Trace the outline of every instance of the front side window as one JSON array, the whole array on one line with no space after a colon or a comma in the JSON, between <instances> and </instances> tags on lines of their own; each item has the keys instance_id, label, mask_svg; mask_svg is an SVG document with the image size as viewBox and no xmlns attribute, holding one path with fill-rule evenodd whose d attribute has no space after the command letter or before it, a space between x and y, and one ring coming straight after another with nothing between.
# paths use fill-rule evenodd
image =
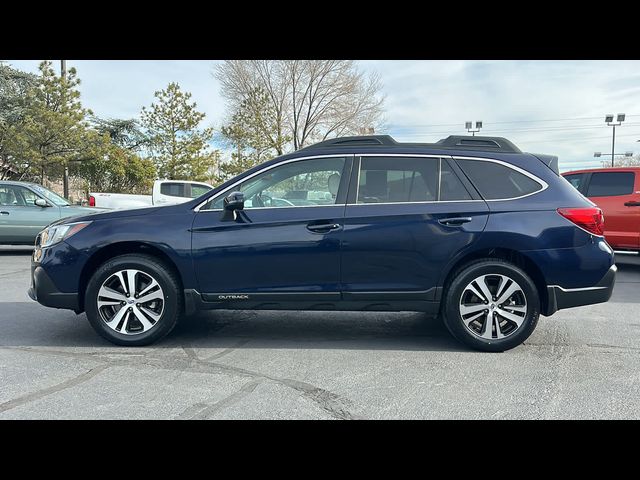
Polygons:
<instances>
[{"instance_id":1,"label":"front side window","mask_svg":"<svg viewBox=\"0 0 640 480\"><path fill-rule=\"evenodd\" d=\"M0 205L5 206L28 206L35 207L35 199L39 198L35 193L25 187L17 186L2 186L0 189Z\"/></svg>"},{"instance_id":2,"label":"front side window","mask_svg":"<svg viewBox=\"0 0 640 480\"><path fill-rule=\"evenodd\" d=\"M224 197L231 191L242 191L245 195L244 209L259 208L274 208L331 205L336 204L338 191L342 180L346 159L341 157L331 157L296 161L277 166L258 174L219 196L206 204L203 209L222 209Z\"/></svg>"},{"instance_id":3,"label":"front side window","mask_svg":"<svg viewBox=\"0 0 640 480\"><path fill-rule=\"evenodd\" d=\"M477 160L467 160L457 159L456 161L463 171L479 192L486 200L512 199L528 195L536 192L542 190L543 186L538 182L514 169L502 164L489 161Z\"/></svg>"},{"instance_id":4,"label":"front side window","mask_svg":"<svg viewBox=\"0 0 640 480\"><path fill-rule=\"evenodd\" d=\"M627 195L633 193L635 174L632 172L600 172L598 173L593 173L590 180L587 193L587 197L608 196L612 196Z\"/></svg>"}]
</instances>

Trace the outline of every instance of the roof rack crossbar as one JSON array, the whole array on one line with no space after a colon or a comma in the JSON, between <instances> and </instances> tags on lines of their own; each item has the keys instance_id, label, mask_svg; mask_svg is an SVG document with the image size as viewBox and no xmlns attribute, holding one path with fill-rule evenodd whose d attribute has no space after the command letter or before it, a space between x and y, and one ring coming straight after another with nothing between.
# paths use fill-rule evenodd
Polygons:
<instances>
[{"instance_id":1,"label":"roof rack crossbar","mask_svg":"<svg viewBox=\"0 0 640 480\"><path fill-rule=\"evenodd\" d=\"M470 136L452 135L435 143L402 143L396 142L390 135L369 135L367 136L355 136L332 138L303 148L303 150L308 150L321 148L334 147L365 146L370 147L381 146L395 146L399 145L448 149L461 149L481 151L496 151L506 153L522 153L520 149L514 144L508 140L502 137Z\"/></svg>"}]
</instances>

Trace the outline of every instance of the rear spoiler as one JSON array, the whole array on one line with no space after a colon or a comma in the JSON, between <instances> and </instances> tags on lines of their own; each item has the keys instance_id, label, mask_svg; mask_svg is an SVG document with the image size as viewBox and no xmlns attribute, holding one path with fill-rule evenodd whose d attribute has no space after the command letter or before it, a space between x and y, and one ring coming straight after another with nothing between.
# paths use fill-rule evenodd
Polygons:
<instances>
[{"instance_id":1,"label":"rear spoiler","mask_svg":"<svg viewBox=\"0 0 640 480\"><path fill-rule=\"evenodd\" d=\"M537 158L548 167L557 175L559 175L558 157L556 156L541 154L530 154Z\"/></svg>"}]
</instances>

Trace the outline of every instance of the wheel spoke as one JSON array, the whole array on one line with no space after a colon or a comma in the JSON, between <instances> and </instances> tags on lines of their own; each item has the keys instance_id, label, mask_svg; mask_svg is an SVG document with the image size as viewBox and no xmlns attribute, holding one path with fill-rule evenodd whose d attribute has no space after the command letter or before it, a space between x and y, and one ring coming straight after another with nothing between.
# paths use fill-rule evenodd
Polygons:
<instances>
[{"instance_id":1,"label":"wheel spoke","mask_svg":"<svg viewBox=\"0 0 640 480\"><path fill-rule=\"evenodd\" d=\"M126 296L123 294L106 286L102 286L99 291L98 296L109 300L115 302L110 304L118 304L122 301L126 301Z\"/></svg>"},{"instance_id":2,"label":"wheel spoke","mask_svg":"<svg viewBox=\"0 0 640 480\"><path fill-rule=\"evenodd\" d=\"M504 318L513 322L516 323L517 327L519 327L522 323L524 319L524 317L511 313L508 312L503 309L498 309L498 314Z\"/></svg>"},{"instance_id":3,"label":"wheel spoke","mask_svg":"<svg viewBox=\"0 0 640 480\"><path fill-rule=\"evenodd\" d=\"M151 283L140 292L139 291L138 296L139 298L145 295L151 290L155 287L159 285L155 279L152 279Z\"/></svg>"},{"instance_id":4,"label":"wheel spoke","mask_svg":"<svg viewBox=\"0 0 640 480\"><path fill-rule=\"evenodd\" d=\"M486 283L486 278L490 275L485 275L476 280L476 282L484 296L487 301L492 301L493 296L490 291Z\"/></svg>"},{"instance_id":5,"label":"wheel spoke","mask_svg":"<svg viewBox=\"0 0 640 480\"><path fill-rule=\"evenodd\" d=\"M486 318L484 331L481 336L484 338L488 339L492 339L493 337L492 333L494 320L493 314L489 313Z\"/></svg>"},{"instance_id":6,"label":"wheel spoke","mask_svg":"<svg viewBox=\"0 0 640 480\"><path fill-rule=\"evenodd\" d=\"M496 336L498 339L503 338L504 338L504 336L502 332L499 319L496 318L494 322L495 323L496 331Z\"/></svg>"},{"instance_id":7,"label":"wheel spoke","mask_svg":"<svg viewBox=\"0 0 640 480\"><path fill-rule=\"evenodd\" d=\"M131 316L131 312L127 307L126 311L126 315L125 313L124 318L122 326L120 330L120 332L126 334L127 332L127 327ZM121 310L125 310L124 308Z\"/></svg>"},{"instance_id":8,"label":"wheel spoke","mask_svg":"<svg viewBox=\"0 0 640 480\"><path fill-rule=\"evenodd\" d=\"M121 271L120 271L115 274L115 275L118 279L125 294L129 293L126 284L124 280L123 272Z\"/></svg>"},{"instance_id":9,"label":"wheel spoke","mask_svg":"<svg viewBox=\"0 0 640 480\"><path fill-rule=\"evenodd\" d=\"M470 316L472 317L464 318L463 320L467 326L473 321L485 315L486 315L483 310L475 315Z\"/></svg>"},{"instance_id":10,"label":"wheel spoke","mask_svg":"<svg viewBox=\"0 0 640 480\"><path fill-rule=\"evenodd\" d=\"M138 298L138 302L141 303L147 303L153 300L164 300L164 295L162 291L161 290L157 290L155 291L150 293L145 295L146 296L139 296Z\"/></svg>"},{"instance_id":11,"label":"wheel spoke","mask_svg":"<svg viewBox=\"0 0 640 480\"><path fill-rule=\"evenodd\" d=\"M500 310L513 311L524 313L526 313L527 309L526 304L525 306L513 305L504 305Z\"/></svg>"},{"instance_id":12,"label":"wheel spoke","mask_svg":"<svg viewBox=\"0 0 640 480\"><path fill-rule=\"evenodd\" d=\"M464 304L460 306L460 312L463 316L480 311L484 310L488 307L484 304L480 304L464 305Z\"/></svg>"},{"instance_id":13,"label":"wheel spoke","mask_svg":"<svg viewBox=\"0 0 640 480\"><path fill-rule=\"evenodd\" d=\"M496 302L499 304L505 303L513 294L521 290L517 283L513 282L512 282L506 290L498 298Z\"/></svg>"},{"instance_id":14,"label":"wheel spoke","mask_svg":"<svg viewBox=\"0 0 640 480\"><path fill-rule=\"evenodd\" d=\"M478 290L473 284L473 282L467 286L466 290L470 291L479 298L484 301L488 302L490 299L490 297L485 299L485 295Z\"/></svg>"},{"instance_id":15,"label":"wheel spoke","mask_svg":"<svg viewBox=\"0 0 640 480\"><path fill-rule=\"evenodd\" d=\"M133 296L136 292L136 276L138 272L137 270L128 270L126 271L127 275L128 287L129 287L128 292L130 296Z\"/></svg>"},{"instance_id":16,"label":"wheel spoke","mask_svg":"<svg viewBox=\"0 0 640 480\"><path fill-rule=\"evenodd\" d=\"M122 319L127 312L129 310L125 307L123 307L109 320L106 322L109 327L115 330Z\"/></svg>"},{"instance_id":17,"label":"wheel spoke","mask_svg":"<svg viewBox=\"0 0 640 480\"><path fill-rule=\"evenodd\" d=\"M145 315L136 307L133 307L133 312L137 319L139 320L143 327L143 331L147 331L154 325L149 322L149 321Z\"/></svg>"},{"instance_id":18,"label":"wheel spoke","mask_svg":"<svg viewBox=\"0 0 640 480\"><path fill-rule=\"evenodd\" d=\"M142 304L139 308L140 310L150 316L154 321L158 321L160 319L161 315L151 310L143 305Z\"/></svg>"}]
</instances>

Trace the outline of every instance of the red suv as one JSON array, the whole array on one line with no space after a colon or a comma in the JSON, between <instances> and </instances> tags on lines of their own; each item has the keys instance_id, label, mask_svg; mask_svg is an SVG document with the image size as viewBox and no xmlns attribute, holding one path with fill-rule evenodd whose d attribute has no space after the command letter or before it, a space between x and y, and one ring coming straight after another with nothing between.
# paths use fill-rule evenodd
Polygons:
<instances>
[{"instance_id":1,"label":"red suv","mask_svg":"<svg viewBox=\"0 0 640 480\"><path fill-rule=\"evenodd\" d=\"M605 219L604 227L606 240L614 249L625 250L640 250L640 167L620 167L618 168L604 168L566 172L562 174L572 185L602 209Z\"/></svg>"}]
</instances>

